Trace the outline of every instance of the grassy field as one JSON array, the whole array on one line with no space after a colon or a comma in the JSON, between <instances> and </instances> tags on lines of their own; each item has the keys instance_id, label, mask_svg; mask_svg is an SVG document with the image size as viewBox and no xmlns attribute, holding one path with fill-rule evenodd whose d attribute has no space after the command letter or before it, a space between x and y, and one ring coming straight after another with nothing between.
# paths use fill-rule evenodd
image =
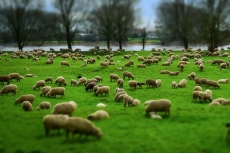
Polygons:
<instances>
[{"instance_id":1,"label":"grassy field","mask_svg":"<svg viewBox=\"0 0 230 153\"><path fill-rule=\"evenodd\" d=\"M129 41L127 42L136 43L141 43L142 42L141 38L129 38ZM153 39L147 38L146 41L146 43L160 43L160 40L158 39Z\"/></svg>"},{"instance_id":2,"label":"grassy field","mask_svg":"<svg viewBox=\"0 0 230 153\"><path fill-rule=\"evenodd\" d=\"M225 71L220 71L219 66L206 63L203 71L199 70L197 65L193 64L193 59L190 59L190 64L185 65L184 71L179 70L177 66L179 59L174 61L170 66L161 66L161 63L165 61L165 56L158 65L147 66L147 68L137 68L136 65L141 63L137 59L134 52L130 52L126 51L119 55L115 51L114 62L121 61L120 66L116 65L112 65L107 68L99 65L100 61L105 60L101 54L101 60L97 60L95 64L88 64L87 67L81 67L83 61L73 61L69 58L70 67L61 67L60 63L63 59L59 57L55 58L54 64L50 65L45 64L47 57L41 57L40 61L34 62L30 59L11 59L10 54L7 56L1 56L0 67L0 75L8 75L9 73L16 72L24 76L25 74L30 73L37 75L37 77L31 78L25 78L19 82L12 80L10 84L16 84L18 87L17 95L0 95L0 153L63 153L74 152L87 153L91 152L100 153L115 153L119 152L132 153L147 153L151 152L160 153L229 153L230 147L230 140L226 140L226 129L225 125L230 119L230 106L222 106L212 107L208 106L208 102L204 103L196 102L192 100L192 94L195 84L193 80L188 80L187 84L185 88L172 89L171 84L172 80L178 82L183 78L187 79L188 74L195 72L199 78L203 77L214 80L218 80L222 78L228 78L230 74L228 67ZM51 102L52 106L58 103L71 101L75 101L78 106L73 115L85 118L90 114L98 110L95 105L100 102L107 104L106 111L111 115L109 119L93 121L96 126L100 127L103 132L103 136L100 141L94 137L83 137L79 139L70 137L67 141L64 130L59 134L55 131L51 131L50 136L46 137L42 122L42 118L46 115L51 113L51 110L43 110L37 111L36 108L40 102L45 101ZM122 78L122 71L118 71L117 68L125 64L128 60L120 60L124 54L132 54L130 60L134 60L134 66L126 67L124 71L129 71L134 74L135 80L145 82L146 78L158 79L162 79L162 86L158 88L148 88L144 85L142 89L137 88L136 90L130 89L128 85L128 79L125 79L124 89L131 97L140 99L142 105L134 107L128 107L124 108L123 103L114 101L116 82L110 82L109 74L116 73ZM32 88L36 81L44 79L50 75L54 80L59 76L63 76L67 81L66 92L64 97L51 98L39 96L40 90L34 90ZM109 86L111 90L105 101L101 101L106 97L96 96L90 91L86 92L84 86L70 86L70 79L76 79L79 74L88 78L93 78L97 75L101 76L103 80L101 84ZM171 112L170 116L167 116L162 112L157 113L162 116L163 120L154 120L145 115L145 107L143 103L148 100L161 98L169 99L172 103ZM30 112L24 112L19 105L14 105L14 100L24 94L34 94L36 98L33 104L34 111ZM221 84L220 89L214 88L210 88L213 94L213 99L222 97L230 100L230 88L229 83L225 84ZM179 77L160 74L162 69L173 71L180 71ZM204 56L204 60L223 59L228 62L227 57L208 57ZM148 51L142 51L137 54L146 57L152 52ZM97 58L92 53L84 52L85 58L92 57ZM25 71L23 67L28 67L30 71ZM203 90L207 90L206 86L202 86ZM6 62L7 57L12 62ZM52 87L58 87L53 82ZM175 54L181 54L181 52L175 52ZM4 85L0 85L1 89Z\"/></svg>"}]
</instances>

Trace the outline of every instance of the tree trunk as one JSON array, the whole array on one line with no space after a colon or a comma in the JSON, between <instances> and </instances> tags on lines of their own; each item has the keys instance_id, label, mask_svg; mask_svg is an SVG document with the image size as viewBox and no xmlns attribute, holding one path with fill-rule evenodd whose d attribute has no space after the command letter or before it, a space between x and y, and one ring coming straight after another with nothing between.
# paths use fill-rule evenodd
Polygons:
<instances>
[{"instance_id":1,"label":"tree trunk","mask_svg":"<svg viewBox=\"0 0 230 153\"><path fill-rule=\"evenodd\" d=\"M110 47L110 42L111 41L107 40L107 47L108 51Z\"/></svg>"},{"instance_id":2,"label":"tree trunk","mask_svg":"<svg viewBox=\"0 0 230 153\"><path fill-rule=\"evenodd\" d=\"M23 47L21 43L20 35L18 31L16 31L16 35L17 39L18 49L22 51L23 49Z\"/></svg>"},{"instance_id":3,"label":"tree trunk","mask_svg":"<svg viewBox=\"0 0 230 153\"><path fill-rule=\"evenodd\" d=\"M119 48L121 51L122 47L122 43L123 42L119 41Z\"/></svg>"},{"instance_id":4,"label":"tree trunk","mask_svg":"<svg viewBox=\"0 0 230 153\"><path fill-rule=\"evenodd\" d=\"M68 49L72 49L72 40L70 34L70 32L68 31L66 31L66 39L68 47Z\"/></svg>"},{"instance_id":5,"label":"tree trunk","mask_svg":"<svg viewBox=\"0 0 230 153\"><path fill-rule=\"evenodd\" d=\"M188 40L186 38L183 40L184 48L187 49L188 49Z\"/></svg>"},{"instance_id":6,"label":"tree trunk","mask_svg":"<svg viewBox=\"0 0 230 153\"><path fill-rule=\"evenodd\" d=\"M145 38L142 38L142 48L144 51L145 47Z\"/></svg>"}]
</instances>

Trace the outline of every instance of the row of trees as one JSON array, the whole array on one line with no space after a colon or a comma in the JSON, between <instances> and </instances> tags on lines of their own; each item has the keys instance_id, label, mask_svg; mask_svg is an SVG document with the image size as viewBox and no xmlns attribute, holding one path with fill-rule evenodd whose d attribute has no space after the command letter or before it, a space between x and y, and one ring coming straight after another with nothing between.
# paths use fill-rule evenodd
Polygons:
<instances>
[{"instance_id":1,"label":"row of trees","mask_svg":"<svg viewBox=\"0 0 230 153\"><path fill-rule=\"evenodd\" d=\"M101 38L106 41L107 48L110 48L111 41L115 41L119 43L119 48L122 49L122 45L127 41L129 33L134 27L135 23L141 20L137 20L138 12L136 5L140 0L100 0L96 1L92 0L52 0L53 11L51 12L44 8L45 0L15 0L11 1L7 0L0 0L0 17L1 21L0 26L0 43L16 42L19 49L23 51L23 47L27 45L33 46L40 46L47 40L65 40L69 49L72 49L72 42L76 39L76 35L83 29L90 34L98 35ZM224 42L229 41L229 18L230 8L229 9L230 0L168 0L161 2L156 12L158 15L158 20L155 32L162 42L166 44L172 41L180 41L186 49L192 43L204 43L208 45L210 51L212 51ZM141 28L142 45L144 50L147 36L148 25Z\"/></svg>"}]
</instances>

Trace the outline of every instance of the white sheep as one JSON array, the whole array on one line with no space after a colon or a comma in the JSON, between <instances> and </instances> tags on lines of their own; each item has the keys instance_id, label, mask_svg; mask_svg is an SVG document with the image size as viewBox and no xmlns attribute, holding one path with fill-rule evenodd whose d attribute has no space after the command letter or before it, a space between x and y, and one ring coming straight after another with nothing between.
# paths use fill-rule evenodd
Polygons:
<instances>
[{"instance_id":1,"label":"white sheep","mask_svg":"<svg viewBox=\"0 0 230 153\"><path fill-rule=\"evenodd\" d=\"M87 119L92 120L96 120L109 118L109 116L108 112L107 112L103 110L99 110L97 111L92 114L88 115Z\"/></svg>"},{"instance_id":2,"label":"white sheep","mask_svg":"<svg viewBox=\"0 0 230 153\"><path fill-rule=\"evenodd\" d=\"M24 111L32 111L33 109L33 108L32 104L28 101L23 101L21 106Z\"/></svg>"},{"instance_id":3,"label":"white sheep","mask_svg":"<svg viewBox=\"0 0 230 153\"><path fill-rule=\"evenodd\" d=\"M117 102L124 100L123 99L127 94L128 93L122 93L114 100Z\"/></svg>"},{"instance_id":4,"label":"white sheep","mask_svg":"<svg viewBox=\"0 0 230 153\"><path fill-rule=\"evenodd\" d=\"M219 79L217 82L218 84L223 83L228 83L229 79L227 78L225 79Z\"/></svg>"},{"instance_id":5,"label":"white sheep","mask_svg":"<svg viewBox=\"0 0 230 153\"><path fill-rule=\"evenodd\" d=\"M38 77L34 74L25 74L25 77Z\"/></svg>"},{"instance_id":6,"label":"white sheep","mask_svg":"<svg viewBox=\"0 0 230 153\"><path fill-rule=\"evenodd\" d=\"M208 101L212 101L212 97L210 97L208 93L200 91L198 94L198 99L199 97L200 102L210 100Z\"/></svg>"},{"instance_id":7,"label":"white sheep","mask_svg":"<svg viewBox=\"0 0 230 153\"><path fill-rule=\"evenodd\" d=\"M77 80L73 79L70 80L71 87L73 85L77 85Z\"/></svg>"},{"instance_id":8,"label":"white sheep","mask_svg":"<svg viewBox=\"0 0 230 153\"><path fill-rule=\"evenodd\" d=\"M149 105L150 102L152 102L152 100L147 100L149 101L144 102L143 106L145 106Z\"/></svg>"},{"instance_id":9,"label":"white sheep","mask_svg":"<svg viewBox=\"0 0 230 153\"><path fill-rule=\"evenodd\" d=\"M149 115L150 113L150 118L153 119L158 120L163 118L159 115L158 115L154 112L150 112Z\"/></svg>"},{"instance_id":10,"label":"white sheep","mask_svg":"<svg viewBox=\"0 0 230 153\"><path fill-rule=\"evenodd\" d=\"M46 96L46 94L53 88L50 86L46 86L42 87L42 88L40 92L40 96L43 97L41 96Z\"/></svg>"},{"instance_id":11,"label":"white sheep","mask_svg":"<svg viewBox=\"0 0 230 153\"><path fill-rule=\"evenodd\" d=\"M153 100L147 105L145 109L147 115L148 114L150 113L148 112L156 112L154 113L161 112L166 112L164 113L169 115L170 113L171 101L167 99L159 99L157 100Z\"/></svg>"},{"instance_id":12,"label":"white sheep","mask_svg":"<svg viewBox=\"0 0 230 153\"><path fill-rule=\"evenodd\" d=\"M112 83L113 80L117 81L120 77L116 74L110 74L110 79Z\"/></svg>"},{"instance_id":13,"label":"white sheep","mask_svg":"<svg viewBox=\"0 0 230 153\"><path fill-rule=\"evenodd\" d=\"M214 101L210 103L209 102L209 106L220 106L222 104L218 103L220 102Z\"/></svg>"},{"instance_id":14,"label":"white sheep","mask_svg":"<svg viewBox=\"0 0 230 153\"><path fill-rule=\"evenodd\" d=\"M132 105L135 106L141 105L140 104L140 100L138 99L133 99Z\"/></svg>"},{"instance_id":15,"label":"white sheep","mask_svg":"<svg viewBox=\"0 0 230 153\"><path fill-rule=\"evenodd\" d=\"M128 94L124 91L120 91L116 93L115 96L115 102L119 96L123 94Z\"/></svg>"},{"instance_id":16,"label":"white sheep","mask_svg":"<svg viewBox=\"0 0 230 153\"><path fill-rule=\"evenodd\" d=\"M182 79L178 84L178 87L182 88L186 86L187 82L187 80L186 79Z\"/></svg>"},{"instance_id":17,"label":"white sheep","mask_svg":"<svg viewBox=\"0 0 230 153\"><path fill-rule=\"evenodd\" d=\"M85 85L85 84L87 80L87 78L85 77L81 77L77 82L78 87L80 85Z\"/></svg>"},{"instance_id":18,"label":"white sheep","mask_svg":"<svg viewBox=\"0 0 230 153\"><path fill-rule=\"evenodd\" d=\"M68 115L56 114L54 115L47 115L43 117L43 123L45 130L46 135L48 136L50 131L50 130L55 129L59 130L58 131L62 128L64 128L64 123L67 118L69 118L69 116Z\"/></svg>"},{"instance_id":19,"label":"white sheep","mask_svg":"<svg viewBox=\"0 0 230 153\"><path fill-rule=\"evenodd\" d=\"M50 109L51 109L51 103L46 101L45 102L41 102L37 108L35 109L37 110Z\"/></svg>"},{"instance_id":20,"label":"white sheep","mask_svg":"<svg viewBox=\"0 0 230 153\"><path fill-rule=\"evenodd\" d=\"M26 94L19 97L19 98L15 100L15 105L16 105L23 102L24 101L29 101L32 105L35 99L35 96L32 94Z\"/></svg>"},{"instance_id":21,"label":"white sheep","mask_svg":"<svg viewBox=\"0 0 230 153\"><path fill-rule=\"evenodd\" d=\"M44 80L40 80L36 82L33 87L34 90L38 88L40 89L40 87L44 87L46 83Z\"/></svg>"},{"instance_id":22,"label":"white sheep","mask_svg":"<svg viewBox=\"0 0 230 153\"><path fill-rule=\"evenodd\" d=\"M105 93L105 96L109 94L110 90L110 87L108 86L102 86L100 87L99 87L97 91L96 90L95 94L97 97L100 93L102 97L103 93Z\"/></svg>"},{"instance_id":23,"label":"white sheep","mask_svg":"<svg viewBox=\"0 0 230 153\"><path fill-rule=\"evenodd\" d=\"M0 95L7 94L7 96L9 92L12 92L14 96L15 95L16 95L18 89L17 85L13 84L8 84L10 85L5 85L0 91Z\"/></svg>"},{"instance_id":24,"label":"white sheep","mask_svg":"<svg viewBox=\"0 0 230 153\"><path fill-rule=\"evenodd\" d=\"M157 87L160 87L161 85L161 80L159 79L156 80Z\"/></svg>"},{"instance_id":25,"label":"white sheep","mask_svg":"<svg viewBox=\"0 0 230 153\"><path fill-rule=\"evenodd\" d=\"M133 80L130 80L129 83L128 83L130 88L136 89L137 85L137 81Z\"/></svg>"},{"instance_id":26,"label":"white sheep","mask_svg":"<svg viewBox=\"0 0 230 153\"><path fill-rule=\"evenodd\" d=\"M15 79L20 82L20 77L19 73L11 73L7 75L10 76L10 80Z\"/></svg>"},{"instance_id":27,"label":"white sheep","mask_svg":"<svg viewBox=\"0 0 230 153\"><path fill-rule=\"evenodd\" d=\"M128 106L133 106L133 98L130 96L126 94L123 98L124 106L125 108L128 103Z\"/></svg>"},{"instance_id":28,"label":"white sheep","mask_svg":"<svg viewBox=\"0 0 230 153\"><path fill-rule=\"evenodd\" d=\"M61 66L68 66L69 68L70 64L66 61L61 61Z\"/></svg>"},{"instance_id":29,"label":"white sheep","mask_svg":"<svg viewBox=\"0 0 230 153\"><path fill-rule=\"evenodd\" d=\"M99 103L95 106L97 107L101 107L99 108L106 107L107 107L107 105L102 103Z\"/></svg>"},{"instance_id":30,"label":"white sheep","mask_svg":"<svg viewBox=\"0 0 230 153\"><path fill-rule=\"evenodd\" d=\"M56 97L56 95L61 95L61 99L64 95L65 97L65 88L63 87L56 87L52 88L47 94L47 97Z\"/></svg>"},{"instance_id":31,"label":"white sheep","mask_svg":"<svg viewBox=\"0 0 230 153\"><path fill-rule=\"evenodd\" d=\"M221 104L222 106L226 105L230 105L230 99L228 100L224 100Z\"/></svg>"},{"instance_id":32,"label":"white sheep","mask_svg":"<svg viewBox=\"0 0 230 153\"><path fill-rule=\"evenodd\" d=\"M174 81L172 81L172 88L178 88L178 86L176 82Z\"/></svg>"},{"instance_id":33,"label":"white sheep","mask_svg":"<svg viewBox=\"0 0 230 153\"><path fill-rule=\"evenodd\" d=\"M64 127L66 131L66 136L68 139L69 133L72 133L73 138L74 136L74 134L80 134L79 137L81 137L83 135L87 136L91 135L97 137L99 139L101 138L103 134L101 130L99 129L101 128L96 127L90 120L78 117L70 117L65 121L64 126Z\"/></svg>"},{"instance_id":34,"label":"white sheep","mask_svg":"<svg viewBox=\"0 0 230 153\"><path fill-rule=\"evenodd\" d=\"M212 98L212 91L208 89L206 89L205 92L208 96Z\"/></svg>"},{"instance_id":35,"label":"white sheep","mask_svg":"<svg viewBox=\"0 0 230 153\"><path fill-rule=\"evenodd\" d=\"M202 91L202 87L200 86L195 86L193 91Z\"/></svg>"},{"instance_id":36,"label":"white sheep","mask_svg":"<svg viewBox=\"0 0 230 153\"><path fill-rule=\"evenodd\" d=\"M72 116L72 113L76 110L77 106L76 102L72 101L68 102L65 102L59 103L55 105L54 106L52 112L52 114L65 114L69 116Z\"/></svg>"}]
</instances>

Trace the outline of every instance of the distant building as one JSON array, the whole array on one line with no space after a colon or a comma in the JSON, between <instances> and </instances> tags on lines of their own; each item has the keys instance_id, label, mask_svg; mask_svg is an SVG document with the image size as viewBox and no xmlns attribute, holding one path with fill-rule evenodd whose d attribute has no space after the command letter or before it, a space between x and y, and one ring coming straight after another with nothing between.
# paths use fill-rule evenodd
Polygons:
<instances>
[{"instance_id":1,"label":"distant building","mask_svg":"<svg viewBox=\"0 0 230 153\"><path fill-rule=\"evenodd\" d=\"M158 37L152 34L148 34L147 37L147 38L154 39L152 38L156 38Z\"/></svg>"}]
</instances>

